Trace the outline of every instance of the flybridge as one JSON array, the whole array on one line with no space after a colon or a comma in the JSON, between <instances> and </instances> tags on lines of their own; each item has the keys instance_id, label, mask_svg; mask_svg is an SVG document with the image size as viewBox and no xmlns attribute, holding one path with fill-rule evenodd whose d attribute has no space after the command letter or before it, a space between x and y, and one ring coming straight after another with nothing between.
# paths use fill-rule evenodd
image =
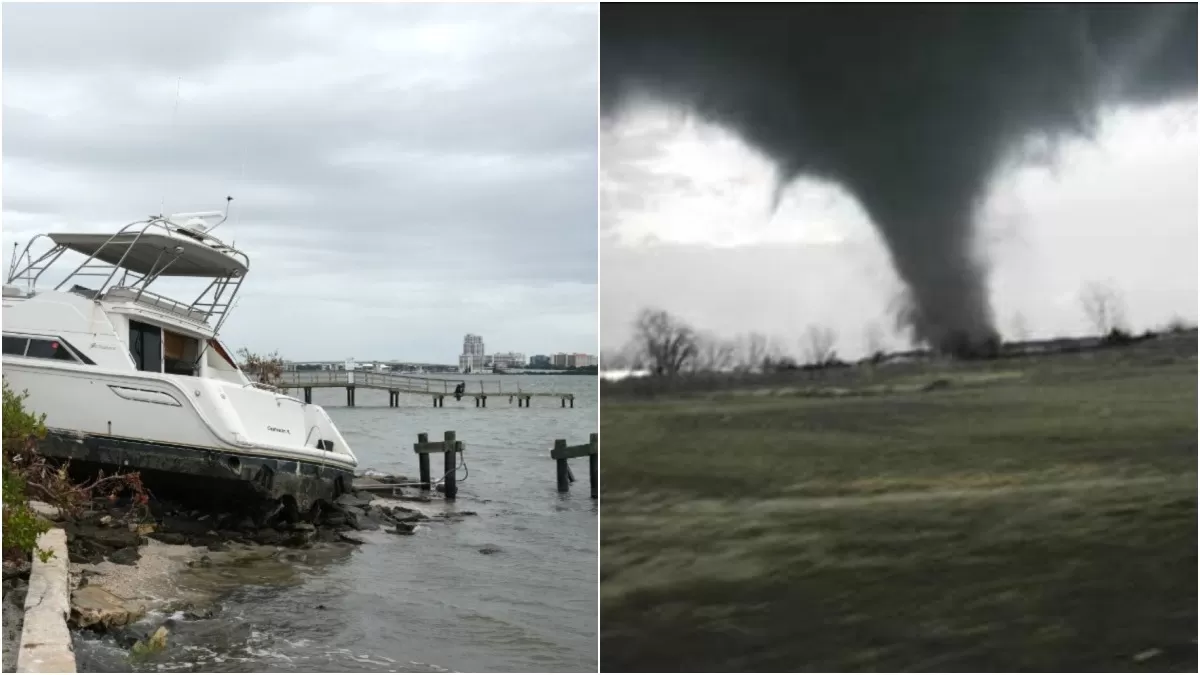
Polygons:
<instances>
[{"instance_id":1,"label":"flybridge","mask_svg":"<svg viewBox=\"0 0 1200 675\"><path fill-rule=\"evenodd\" d=\"M193 322L205 324L216 336L226 318L249 267L248 256L210 234L226 220L227 213L210 211L154 216L128 224L115 234L77 233L40 234L30 241L20 255L14 256L5 287L5 295L16 294L22 281L32 295L41 276L69 250L82 254L87 258L65 276L53 290L67 289L93 299L135 303ZM190 304L149 292L149 286L161 277L211 278L207 287ZM90 288L78 283L83 278L102 279L96 287ZM39 255L34 252L41 248L43 236L51 241L51 247Z\"/></svg>"}]
</instances>

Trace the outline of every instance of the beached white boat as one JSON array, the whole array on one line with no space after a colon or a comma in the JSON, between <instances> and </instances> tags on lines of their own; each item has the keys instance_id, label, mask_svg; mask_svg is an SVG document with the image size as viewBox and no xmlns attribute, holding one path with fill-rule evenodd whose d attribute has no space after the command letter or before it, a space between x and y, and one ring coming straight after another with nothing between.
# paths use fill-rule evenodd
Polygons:
<instances>
[{"instance_id":1,"label":"beached white boat","mask_svg":"<svg viewBox=\"0 0 1200 675\"><path fill-rule=\"evenodd\" d=\"M36 236L13 261L3 291L3 377L15 392L28 392L28 408L45 415L49 434L41 449L48 456L161 474L201 477L244 483L270 498L295 499L297 508L307 509L318 499L331 500L350 488L357 458L323 409L250 380L217 337L249 268L249 257L210 234L226 218L220 211L153 217L127 225L114 234L58 233ZM172 276L208 280L208 286L190 303L149 291L156 281ZM86 257L52 289L40 289L37 282L70 251Z\"/></svg>"}]
</instances>

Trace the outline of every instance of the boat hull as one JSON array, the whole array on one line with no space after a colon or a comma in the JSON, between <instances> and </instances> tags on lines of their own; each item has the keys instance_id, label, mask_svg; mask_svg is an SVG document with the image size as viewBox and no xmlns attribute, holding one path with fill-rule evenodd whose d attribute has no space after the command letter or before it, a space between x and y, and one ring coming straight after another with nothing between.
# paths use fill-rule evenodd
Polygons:
<instances>
[{"instance_id":1,"label":"boat hull","mask_svg":"<svg viewBox=\"0 0 1200 675\"><path fill-rule=\"evenodd\" d=\"M277 393L215 380L150 373L121 373L94 367L83 368L8 358L4 359L4 378L15 392L27 394L25 403L30 412L46 414L45 424L50 434L39 446L46 457L98 465L106 470L153 472L169 479L169 473L185 479L157 481L174 491L189 491L188 477L245 483L250 489L237 488L238 494L278 499L290 496L300 509L308 509L317 500L332 500L350 487L357 460L322 408Z\"/></svg>"},{"instance_id":2,"label":"boat hull","mask_svg":"<svg viewBox=\"0 0 1200 675\"><path fill-rule=\"evenodd\" d=\"M112 436L87 434L52 428L39 445L39 452L49 458L95 465L109 472L141 472L146 485L152 488L170 482L173 494L185 489L212 502L213 495L229 496L239 494L273 500L294 499L299 510L306 511L319 501L331 502L352 488L354 474L350 470L302 458L288 459L223 448L198 447Z\"/></svg>"}]
</instances>

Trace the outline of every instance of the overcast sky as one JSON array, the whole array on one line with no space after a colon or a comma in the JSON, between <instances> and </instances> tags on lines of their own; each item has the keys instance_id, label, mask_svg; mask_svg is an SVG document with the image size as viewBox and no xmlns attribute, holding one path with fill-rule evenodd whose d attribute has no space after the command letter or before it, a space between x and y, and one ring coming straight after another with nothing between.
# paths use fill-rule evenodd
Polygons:
<instances>
[{"instance_id":1,"label":"overcast sky","mask_svg":"<svg viewBox=\"0 0 1200 675\"><path fill-rule=\"evenodd\" d=\"M228 343L295 359L389 358L444 363L456 362L465 332L482 333L488 352L596 351L598 9L592 5L172 4L5 5L3 12L3 239L6 270L13 243L44 231L110 230L152 213L221 209L227 194L235 197L232 218L216 233L251 255L251 272L223 335Z\"/></svg>"},{"instance_id":2,"label":"overcast sky","mask_svg":"<svg viewBox=\"0 0 1200 675\"><path fill-rule=\"evenodd\" d=\"M854 198L833 184L801 180L788 187L776 212L771 208L777 177L771 162L725 129L670 108L644 102L603 123L601 135L601 343L605 349L620 347L631 336L630 322L640 307L654 306L669 310L702 329L729 337L754 330L777 337L796 354L800 337L809 323L834 327L840 355L857 356L864 352L866 325L874 321L890 331L889 307L901 287L879 238ZM1025 332L1036 338L1089 332L1078 295L1086 282L1108 283L1121 294L1129 322L1138 330L1163 324L1175 316L1194 321L1197 313L1197 154L1196 105L1190 102L1151 109L1110 111L1094 141L1072 141L1057 148L1050 165L1013 167L999 174L983 207L981 240L992 270L991 289L999 329L1009 337ZM897 335L890 335L891 348L904 343Z\"/></svg>"}]
</instances>

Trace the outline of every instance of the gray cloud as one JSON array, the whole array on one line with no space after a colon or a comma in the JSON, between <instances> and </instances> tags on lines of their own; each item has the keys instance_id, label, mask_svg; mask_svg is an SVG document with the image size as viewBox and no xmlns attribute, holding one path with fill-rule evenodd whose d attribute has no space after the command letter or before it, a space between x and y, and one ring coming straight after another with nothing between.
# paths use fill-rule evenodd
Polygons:
<instances>
[{"instance_id":1,"label":"gray cloud","mask_svg":"<svg viewBox=\"0 0 1200 675\"><path fill-rule=\"evenodd\" d=\"M226 194L235 196L233 217L220 233L253 255L242 304L225 330L229 340L302 358L387 357L451 361L463 332L483 332L490 349L594 351L595 342L598 12L596 6L138 4L134 5L19 5L6 8L4 26L4 210L6 247L46 228L110 228L153 212L218 208ZM281 305L303 319L272 318Z\"/></svg>"}]
</instances>

